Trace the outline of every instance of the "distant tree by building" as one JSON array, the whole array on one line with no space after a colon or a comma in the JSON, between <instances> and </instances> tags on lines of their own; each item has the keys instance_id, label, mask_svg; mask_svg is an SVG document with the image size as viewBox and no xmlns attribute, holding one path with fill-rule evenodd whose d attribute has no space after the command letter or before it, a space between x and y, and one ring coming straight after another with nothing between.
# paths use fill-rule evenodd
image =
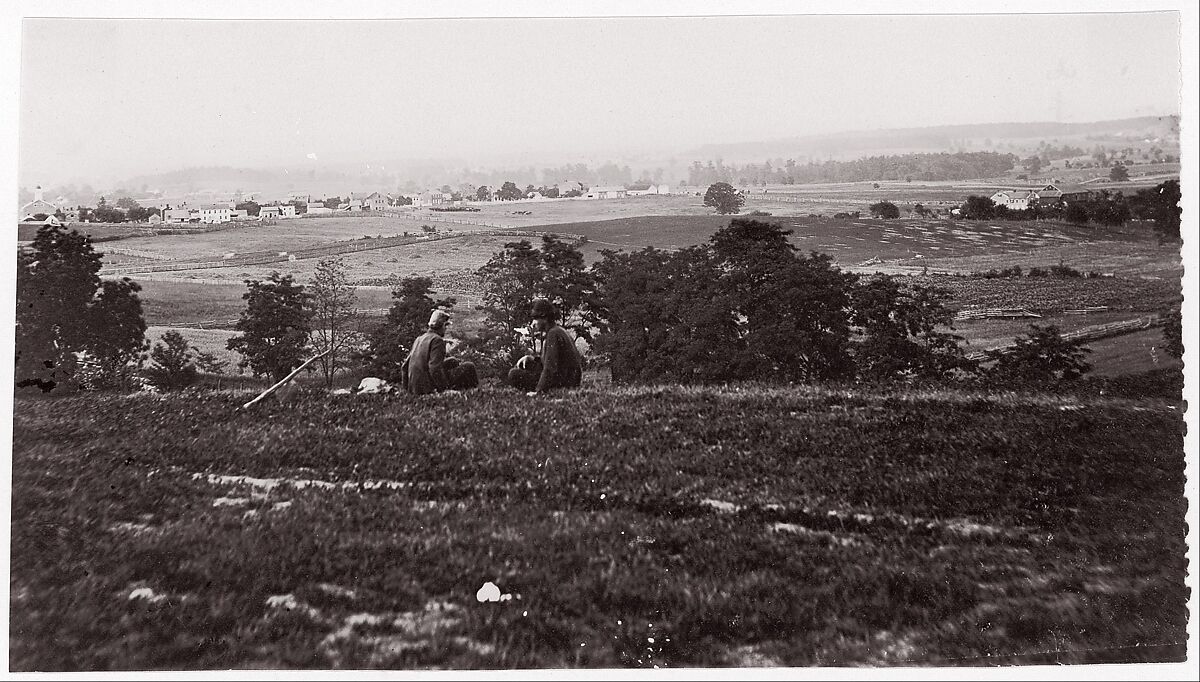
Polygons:
<instances>
[{"instance_id":1,"label":"distant tree by building","mask_svg":"<svg viewBox=\"0 0 1200 682\"><path fill-rule=\"evenodd\" d=\"M974 220L989 220L994 218L996 206L994 201L989 197L970 195L961 207L960 211L963 218Z\"/></svg>"}]
</instances>

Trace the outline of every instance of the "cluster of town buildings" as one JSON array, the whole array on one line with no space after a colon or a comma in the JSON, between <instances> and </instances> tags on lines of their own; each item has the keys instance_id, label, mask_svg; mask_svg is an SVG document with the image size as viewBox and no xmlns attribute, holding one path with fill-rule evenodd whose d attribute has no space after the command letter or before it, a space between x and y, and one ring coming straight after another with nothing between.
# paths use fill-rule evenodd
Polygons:
<instances>
[{"instance_id":1,"label":"cluster of town buildings","mask_svg":"<svg viewBox=\"0 0 1200 682\"><path fill-rule=\"evenodd\" d=\"M237 202L160 204L158 213L149 217L149 222L155 224L214 224L253 219L288 219L303 214L316 216L340 213L381 213L391 206L405 205L415 208L445 207L472 203L477 198L470 196L456 199L456 194L438 191L426 191L421 193L393 195L379 192L352 193L335 208L326 205L326 201L315 201L308 195L290 194L287 202L279 202L274 205L260 205L258 216L251 216L247 210L236 208ZM561 195L569 193L582 199L612 199L650 195L668 195L674 193L668 184L655 184L600 186L589 188L578 182L566 182L556 185ZM67 198L61 197L55 201L45 201L40 185L35 191L34 200L22 206L20 212L22 222L79 222L81 209L69 207ZM524 200L551 200L536 191L524 195ZM489 200L499 200L499 190L494 190ZM48 216L43 220L36 220L37 215ZM304 206L303 212L297 209L302 202Z\"/></svg>"},{"instance_id":2,"label":"cluster of town buildings","mask_svg":"<svg viewBox=\"0 0 1200 682\"><path fill-rule=\"evenodd\" d=\"M991 200L998 206L1004 206L1011 210L1027 210L1037 203L1067 203L1077 201L1085 201L1091 198L1092 192L1088 187L1079 184L1065 183L1051 183L1040 189L1022 189L1000 190L990 196Z\"/></svg>"}]
</instances>

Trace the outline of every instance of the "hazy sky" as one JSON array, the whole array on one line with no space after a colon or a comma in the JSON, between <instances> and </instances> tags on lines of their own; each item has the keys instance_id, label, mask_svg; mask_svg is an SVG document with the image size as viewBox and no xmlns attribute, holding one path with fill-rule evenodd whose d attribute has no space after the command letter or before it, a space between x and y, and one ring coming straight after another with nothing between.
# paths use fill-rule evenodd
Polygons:
<instances>
[{"instance_id":1,"label":"hazy sky","mask_svg":"<svg viewBox=\"0 0 1200 682\"><path fill-rule=\"evenodd\" d=\"M457 157L470 159L521 154L531 163L575 155L684 150L702 143L744 141L847 130L1003 121L1087 121L1179 112L1179 22L1175 13L1058 15L860 16L555 19L461 19L378 21L278 21L26 19L22 26L19 127L21 185L52 184L79 179L102 185L141 172L169 171L191 165L255 166L304 163L311 153L324 164L395 158Z\"/></svg>"}]
</instances>

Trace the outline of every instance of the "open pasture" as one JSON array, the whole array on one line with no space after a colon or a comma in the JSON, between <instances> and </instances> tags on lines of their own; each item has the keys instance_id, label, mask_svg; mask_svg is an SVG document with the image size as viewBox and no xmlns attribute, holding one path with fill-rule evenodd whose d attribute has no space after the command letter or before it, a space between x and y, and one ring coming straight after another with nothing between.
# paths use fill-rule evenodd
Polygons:
<instances>
[{"instance_id":1,"label":"open pasture","mask_svg":"<svg viewBox=\"0 0 1200 682\"><path fill-rule=\"evenodd\" d=\"M497 389L423 398L295 393L245 412L236 409L252 392L16 399L14 424L10 665L14 670L447 667L475 668L906 664L979 665L1182 660L1186 638L1183 426L1178 406L1164 401L960 391L884 392L808 388L585 389L566 398L532 397ZM492 603L476 593L489 581L499 588Z\"/></svg>"},{"instance_id":2,"label":"open pasture","mask_svg":"<svg viewBox=\"0 0 1200 682\"><path fill-rule=\"evenodd\" d=\"M945 264L948 259L987 256L1000 260L1018 258L1037 249L1051 247L1072 248L1077 244L1094 244L1096 253L1120 254L1130 252L1126 245L1133 243L1144 244L1149 237L1128 232L1075 227L1066 225L996 221L990 222L913 219L845 219L774 216L758 218L773 222L793 231L791 242L802 252L816 251L828 254L842 267L885 270L887 265L920 266L927 262ZM553 225L555 231L585 235L589 241L583 249L589 260L597 258L602 249L633 250L645 247L678 248L704 242L717 230L728 224L731 216L661 216ZM1170 246L1160 249L1143 246L1142 251L1162 257L1170 256ZM877 259L888 263L866 263Z\"/></svg>"},{"instance_id":3,"label":"open pasture","mask_svg":"<svg viewBox=\"0 0 1200 682\"><path fill-rule=\"evenodd\" d=\"M248 289L240 280L227 283L190 283L185 280L174 281L164 280L145 280L133 277L142 287L139 297L142 302L144 316L148 325L168 325L172 323L238 319L246 304L242 297ZM357 292L357 308L385 308L391 306L390 290L382 287L358 287Z\"/></svg>"},{"instance_id":4,"label":"open pasture","mask_svg":"<svg viewBox=\"0 0 1200 682\"><path fill-rule=\"evenodd\" d=\"M404 209L419 219L409 223L421 224L419 218L427 216L465 220L475 220L518 227L548 226L569 223L610 220L648 216L705 216L713 214L713 208L704 206L702 196L686 195L647 195L649 196L591 200L579 198L558 200L476 203L471 206L481 209L477 212L436 212L425 209ZM518 214L527 210L531 215Z\"/></svg>"},{"instance_id":5,"label":"open pasture","mask_svg":"<svg viewBox=\"0 0 1200 682\"><path fill-rule=\"evenodd\" d=\"M1018 265L1025 269L1063 264L1084 272L1092 271L1130 277L1142 276L1165 279L1178 279L1182 271L1182 259L1179 244L1160 244L1148 235L1140 239L1123 238L1122 234L1100 232L1091 240L1085 233L1069 243L1051 243L1018 251L1001 250L981 251L950 256L940 255L923 258L903 258L886 265L903 272L912 272L927 268L932 271L965 273L982 272Z\"/></svg>"},{"instance_id":6,"label":"open pasture","mask_svg":"<svg viewBox=\"0 0 1200 682\"><path fill-rule=\"evenodd\" d=\"M112 245L124 249L132 249L182 260L204 257L219 258L226 253L247 254L284 251L323 245L331 242L358 239L364 236L394 236L421 231L420 223L396 218L372 216L368 217L300 218L279 220L272 224L251 223L246 226L198 234L146 236L120 240Z\"/></svg>"},{"instance_id":7,"label":"open pasture","mask_svg":"<svg viewBox=\"0 0 1200 682\"><path fill-rule=\"evenodd\" d=\"M388 277L425 276L433 277L436 282L452 278L465 271L474 271L484 264L494 253L503 249L504 243L521 238L471 234L465 234L460 237L338 255L345 264L349 281L362 283ZM240 265L236 267L197 269L154 273L156 279L185 281L189 279L199 279L208 282L240 282L245 279L263 279L275 271L292 275L297 282L310 282L321 258L310 258L260 265Z\"/></svg>"}]
</instances>

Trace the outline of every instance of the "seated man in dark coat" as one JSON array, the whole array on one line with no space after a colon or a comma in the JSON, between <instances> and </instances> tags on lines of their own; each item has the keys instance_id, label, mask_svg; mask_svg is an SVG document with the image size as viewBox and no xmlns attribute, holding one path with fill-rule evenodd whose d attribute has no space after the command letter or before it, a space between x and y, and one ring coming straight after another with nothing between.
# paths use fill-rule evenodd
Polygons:
<instances>
[{"instance_id":1,"label":"seated man in dark coat","mask_svg":"<svg viewBox=\"0 0 1200 682\"><path fill-rule=\"evenodd\" d=\"M433 310L428 323L428 331L415 340L408 356L402 366L402 384L409 393L421 395L448 390L459 390L478 387L478 379L474 364L446 357L445 327L450 322L450 315L443 310Z\"/></svg>"},{"instance_id":2,"label":"seated man in dark coat","mask_svg":"<svg viewBox=\"0 0 1200 682\"><path fill-rule=\"evenodd\" d=\"M539 393L559 388L574 388L581 384L582 358L569 333L557 324L557 311L547 299L535 299L531 306L534 329L543 336L540 364L535 356L526 356L509 373L509 383L523 391Z\"/></svg>"}]
</instances>

